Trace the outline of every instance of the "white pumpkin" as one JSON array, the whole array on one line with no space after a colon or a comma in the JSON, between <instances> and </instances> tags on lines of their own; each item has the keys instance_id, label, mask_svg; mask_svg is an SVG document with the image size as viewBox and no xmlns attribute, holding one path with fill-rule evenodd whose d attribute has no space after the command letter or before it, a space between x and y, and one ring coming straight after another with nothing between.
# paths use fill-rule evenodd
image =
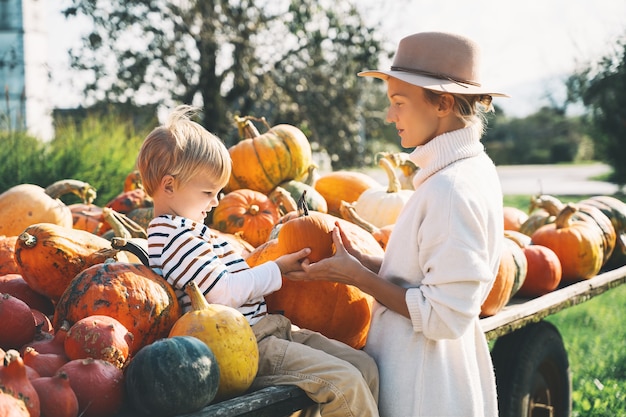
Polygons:
<instances>
[{"instance_id":1,"label":"white pumpkin","mask_svg":"<svg viewBox=\"0 0 626 417\"><path fill-rule=\"evenodd\" d=\"M403 189L391 163L387 158L379 158L379 165L383 167L388 177L389 183L388 187L374 187L366 190L360 195L355 203L355 211L360 217L379 228L393 224L395 224L396 220L407 201L413 193L413 190Z\"/></svg>"}]
</instances>

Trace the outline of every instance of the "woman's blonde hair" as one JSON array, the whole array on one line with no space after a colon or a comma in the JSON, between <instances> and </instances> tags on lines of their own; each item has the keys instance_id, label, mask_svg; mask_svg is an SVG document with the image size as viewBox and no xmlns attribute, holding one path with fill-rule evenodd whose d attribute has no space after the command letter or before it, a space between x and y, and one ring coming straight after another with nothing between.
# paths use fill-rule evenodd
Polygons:
<instances>
[{"instance_id":1,"label":"woman's blonde hair","mask_svg":"<svg viewBox=\"0 0 626 417\"><path fill-rule=\"evenodd\" d=\"M489 95L477 95L461 94L445 93L428 89L424 89L424 94L428 101L434 104L438 103L440 96L444 94L449 94L453 96L455 100L454 109L456 116L465 121L466 126L473 124L477 124L480 128L480 130L483 134L486 127L486 114L495 110L492 104L492 97Z\"/></svg>"},{"instance_id":2,"label":"woman's blonde hair","mask_svg":"<svg viewBox=\"0 0 626 417\"><path fill-rule=\"evenodd\" d=\"M165 124L154 129L145 139L141 147L137 160L137 165L145 191L148 195L152 195L158 187L160 182L165 175L172 175L181 185L187 182L193 177L199 175L208 175L219 184L226 185L231 173L232 165L229 153L222 141L199 124L190 119L200 111L194 106L182 105L175 108L168 118Z\"/></svg>"}]
</instances>

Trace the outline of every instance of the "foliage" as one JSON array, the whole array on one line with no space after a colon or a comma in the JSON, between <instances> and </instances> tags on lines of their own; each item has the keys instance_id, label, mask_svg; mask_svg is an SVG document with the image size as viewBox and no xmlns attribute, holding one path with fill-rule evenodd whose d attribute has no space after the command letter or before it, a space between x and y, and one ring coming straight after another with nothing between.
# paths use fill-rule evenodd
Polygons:
<instances>
[{"instance_id":1,"label":"foliage","mask_svg":"<svg viewBox=\"0 0 626 417\"><path fill-rule=\"evenodd\" d=\"M500 165L523 164L542 164L568 162L575 162L592 159L593 155L588 146L590 139L584 134L583 121L580 117L567 116L563 110L555 107L543 107L536 112L524 118L508 118L496 109L496 115L490 116L488 129L483 139L488 152L496 164Z\"/></svg>"},{"instance_id":2,"label":"foliage","mask_svg":"<svg viewBox=\"0 0 626 417\"><path fill-rule=\"evenodd\" d=\"M348 166L361 164L365 154L357 110L366 84L356 77L357 71L377 65L382 44L372 28L366 26L353 3L310 0L244 0L235 2L223 0L192 0L185 2L166 0L147 2L135 0L73 0L65 10L65 16L85 16L93 22L93 31L84 37L81 49L70 51L72 67L91 74L91 81L86 86L86 95L91 101L147 103L162 103L169 107L181 103L200 105L204 110L202 124L230 145L236 140L235 115L265 117L270 124L289 123L301 128L315 147L326 150L336 161Z\"/></svg>"},{"instance_id":3,"label":"foliage","mask_svg":"<svg viewBox=\"0 0 626 417\"><path fill-rule=\"evenodd\" d=\"M134 169L135 159L147 130L143 133L137 133L131 121L115 114L106 116L94 115L87 116L82 122L76 123L67 121L57 126L55 138L50 142L44 142L20 133L10 133L0 132L0 157L6 163L0 164L0 193L20 183L31 183L45 187L60 179L77 179L87 182L96 188L98 195L94 203L103 206L122 191L125 177ZM66 203L78 202L75 196L69 195L62 198Z\"/></svg>"},{"instance_id":4,"label":"foliage","mask_svg":"<svg viewBox=\"0 0 626 417\"><path fill-rule=\"evenodd\" d=\"M573 102L582 101L587 110L587 116L591 126L592 135L599 159L610 165L614 170L612 181L622 186L626 184L626 166L623 162L626 157L626 142L624 138L626 127L626 34L615 45L613 51L600 59L597 63L589 64L571 75L566 82L568 93L568 101Z\"/></svg>"}]
</instances>

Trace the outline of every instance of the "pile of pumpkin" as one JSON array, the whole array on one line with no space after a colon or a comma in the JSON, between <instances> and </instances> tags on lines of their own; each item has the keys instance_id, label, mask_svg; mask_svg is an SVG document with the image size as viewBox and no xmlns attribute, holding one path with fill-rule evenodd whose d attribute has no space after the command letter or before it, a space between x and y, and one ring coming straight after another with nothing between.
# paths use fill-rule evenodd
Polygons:
<instances>
[{"instance_id":1,"label":"pile of pumpkin","mask_svg":"<svg viewBox=\"0 0 626 417\"><path fill-rule=\"evenodd\" d=\"M240 313L232 308L208 304L193 284L184 288L192 301L191 311L183 314L173 288L144 263L145 229L152 216L151 199L144 194L137 172L129 173L119 196L102 207L93 204L97 192L82 180L63 180L44 188L28 184L19 185L0 195L0 383L0 414L9 409L18 415L55 417L80 415L86 417L139 415L170 416L193 412L210 404L240 395L250 387L258 368L258 351L252 330ZM235 118L242 141L229 148L234 168L218 207L205 220L213 233L227 239L252 266L310 246L313 261L333 254L330 232L337 221L361 252L382 256L397 216L412 193L412 177L417 170L404 153L376 155L389 180L386 186L360 172L337 171L320 175L313 164L310 144L302 131L290 125L274 125L261 135L252 122L260 119ZM515 212L517 227L509 227L498 278L481 312L484 317L498 312L515 294L533 296L553 290L563 281L584 279L595 275L602 266L624 264L617 256L626 252L615 236L622 235L626 210L615 203L610 209L597 208L608 217L593 227L581 205L538 205L549 196L541 196L532 215ZM284 279L282 289L266 297L268 310L286 315L298 326L315 330L357 348L363 348L369 327L373 298L351 286L327 282L294 282ZM530 235L531 219L534 226L583 229L592 251L602 257L572 267L564 254L574 263L574 242L552 247L551 239ZM58 198L67 192L79 196L82 203L66 205ZM514 217L505 207L505 225Z\"/></svg>"}]
</instances>

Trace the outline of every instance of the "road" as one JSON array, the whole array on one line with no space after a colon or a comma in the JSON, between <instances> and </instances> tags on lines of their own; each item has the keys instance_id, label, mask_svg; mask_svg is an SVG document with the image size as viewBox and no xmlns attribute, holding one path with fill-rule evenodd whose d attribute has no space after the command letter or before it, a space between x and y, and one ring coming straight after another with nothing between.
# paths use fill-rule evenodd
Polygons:
<instances>
[{"instance_id":1,"label":"road","mask_svg":"<svg viewBox=\"0 0 626 417\"><path fill-rule=\"evenodd\" d=\"M593 164L573 165L510 165L497 167L501 182L503 193L507 195L525 195L542 194L565 195L612 195L618 192L618 186L607 182L595 180L593 179L611 171L609 166L598 163ZM383 184L387 185L387 178L382 170L374 169L366 172Z\"/></svg>"}]
</instances>

